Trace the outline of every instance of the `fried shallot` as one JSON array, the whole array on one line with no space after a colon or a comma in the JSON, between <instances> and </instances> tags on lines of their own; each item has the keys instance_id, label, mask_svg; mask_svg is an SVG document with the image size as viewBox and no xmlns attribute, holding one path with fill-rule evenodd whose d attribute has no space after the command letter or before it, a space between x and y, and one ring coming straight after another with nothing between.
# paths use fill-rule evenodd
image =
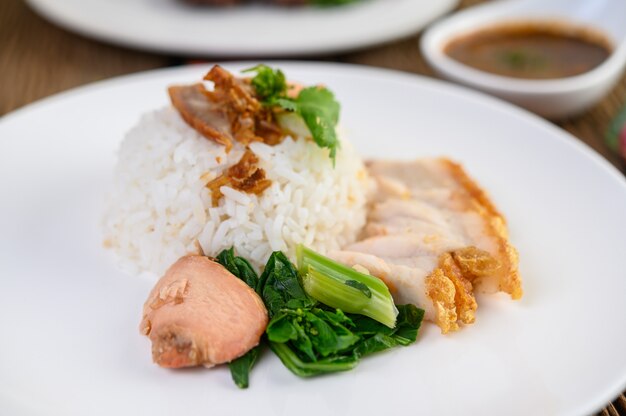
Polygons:
<instances>
[{"instance_id":1,"label":"fried shallot","mask_svg":"<svg viewBox=\"0 0 626 416\"><path fill-rule=\"evenodd\" d=\"M243 192L260 195L266 189L271 185L271 181L266 178L265 171L257 166L259 159L251 150L246 150L239 162L232 166L223 174L214 179L206 185L211 192L213 205L216 205L222 196L221 187L228 186Z\"/></svg>"}]
</instances>

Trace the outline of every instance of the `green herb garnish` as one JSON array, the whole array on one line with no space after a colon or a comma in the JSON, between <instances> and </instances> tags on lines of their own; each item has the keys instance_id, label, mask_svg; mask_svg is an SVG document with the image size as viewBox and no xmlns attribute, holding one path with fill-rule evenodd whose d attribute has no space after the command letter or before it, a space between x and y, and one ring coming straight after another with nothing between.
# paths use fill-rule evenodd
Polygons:
<instances>
[{"instance_id":1,"label":"green herb garnish","mask_svg":"<svg viewBox=\"0 0 626 416\"><path fill-rule=\"evenodd\" d=\"M287 97L287 89L284 73L278 69L273 69L265 65L258 65L243 72L256 72L251 82L262 103L267 106L277 108L297 114L302 118L312 137L319 147L329 149L331 159L335 162L336 152L340 145L337 137L336 128L339 120L340 104L336 101L333 93L325 87L311 87L301 90L296 98Z\"/></svg>"},{"instance_id":2,"label":"green herb garnish","mask_svg":"<svg viewBox=\"0 0 626 416\"><path fill-rule=\"evenodd\" d=\"M258 65L258 66L244 70L243 73L251 72L255 72L256 74L251 82L257 94L263 102L272 102L273 100L286 94L287 88L286 79L284 73L279 69L275 70L265 65Z\"/></svg>"}]
</instances>

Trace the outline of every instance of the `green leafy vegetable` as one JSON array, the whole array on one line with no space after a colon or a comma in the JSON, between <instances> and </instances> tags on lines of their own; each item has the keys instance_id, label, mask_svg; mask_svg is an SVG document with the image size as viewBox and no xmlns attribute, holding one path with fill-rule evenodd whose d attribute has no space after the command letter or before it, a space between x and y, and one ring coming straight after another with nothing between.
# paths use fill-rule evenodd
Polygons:
<instances>
[{"instance_id":1,"label":"green leafy vegetable","mask_svg":"<svg viewBox=\"0 0 626 416\"><path fill-rule=\"evenodd\" d=\"M297 114L304 122L313 139L319 147L329 149L329 154L334 163L337 150L340 146L336 131L340 112L340 104L336 101L333 93L325 87L311 87L302 89L296 98L287 97L287 86L284 73L277 69L275 70L263 64L243 71L256 73L251 82L264 105L282 109Z\"/></svg>"},{"instance_id":2,"label":"green leafy vegetable","mask_svg":"<svg viewBox=\"0 0 626 416\"><path fill-rule=\"evenodd\" d=\"M424 316L424 310L420 309L413 305L397 305L399 313L395 329L391 329L377 322L365 317L354 317L355 331L364 339L355 348L355 353L360 357L398 346L405 346L409 345L415 341Z\"/></svg>"},{"instance_id":3,"label":"green leafy vegetable","mask_svg":"<svg viewBox=\"0 0 626 416\"><path fill-rule=\"evenodd\" d=\"M256 289L261 296L269 313L270 318L285 308L309 307L313 305L314 301L308 297L299 282L297 269L282 252L274 252L270 257L262 274Z\"/></svg>"},{"instance_id":4,"label":"green leafy vegetable","mask_svg":"<svg viewBox=\"0 0 626 416\"><path fill-rule=\"evenodd\" d=\"M269 325L267 331L270 347L288 369L298 376L307 377L322 374L349 370L355 367L362 357L394 347L408 345L415 342L425 312L412 305L399 305L398 325L393 329L362 315L344 315L341 311L331 312L315 307L311 312L300 311L292 316L287 313L276 316ZM325 324L318 327L319 323L316 319L311 319L311 314ZM334 323L339 318L340 324Z\"/></svg>"},{"instance_id":5,"label":"green leafy vegetable","mask_svg":"<svg viewBox=\"0 0 626 416\"><path fill-rule=\"evenodd\" d=\"M358 363L358 358L351 356L342 356L332 357L325 359L321 359L314 362L307 362L302 360L295 351L286 344L282 343L272 343L269 344L272 350L279 358L284 365L294 374L301 377L308 377L326 373L352 370Z\"/></svg>"},{"instance_id":6,"label":"green leafy vegetable","mask_svg":"<svg viewBox=\"0 0 626 416\"><path fill-rule=\"evenodd\" d=\"M255 271L246 259L234 255L234 248L227 249L229 250L224 250L217 256L216 260L234 275L242 280L254 290L258 285L259 279ZM229 367L232 379L238 387L244 389L249 386L249 374L255 364L259 354L259 345L242 356L229 363Z\"/></svg>"},{"instance_id":7,"label":"green leafy vegetable","mask_svg":"<svg viewBox=\"0 0 626 416\"><path fill-rule=\"evenodd\" d=\"M415 341L420 327L424 317L425 311L411 304L397 306L399 313L395 330L392 335L399 345L405 346L409 345Z\"/></svg>"},{"instance_id":8,"label":"green leafy vegetable","mask_svg":"<svg viewBox=\"0 0 626 416\"><path fill-rule=\"evenodd\" d=\"M300 377L304 377L349 370L355 367L364 356L398 346L405 346L415 342L425 312L412 305L393 306L395 326L379 322L362 314L346 314L344 311L362 310L386 288L383 282L374 277L359 273L352 269L340 265L304 247L298 247L298 262L300 271L312 276L318 286L315 293L326 290L331 292L321 297L337 299L346 303L346 309L333 309L326 305L317 302L307 294L300 281L298 270L281 251L273 253L269 260L261 277L257 279L254 270L246 260L235 256L232 249L221 252L217 260L234 274L245 281L259 293L266 305L271 319L266 330L266 339L271 349L289 370ZM260 347L256 347L243 356L229 364L233 380L241 389L249 385L249 374L258 357Z\"/></svg>"},{"instance_id":9,"label":"green leafy vegetable","mask_svg":"<svg viewBox=\"0 0 626 416\"><path fill-rule=\"evenodd\" d=\"M260 282L264 299L267 305L272 305L271 314L272 318L266 330L270 347L288 369L298 376L306 377L327 373L349 370L356 366L362 357L386 349L415 342L425 312L412 305L395 306L387 288L381 280L341 265L304 247L298 246L298 265L303 287L298 279L298 273L283 253L275 252L267 265ZM373 315L384 318L379 322L365 315ZM307 294L322 302L316 304ZM340 309L330 309L338 304L342 303ZM355 312L350 315L343 312Z\"/></svg>"},{"instance_id":10,"label":"green leafy vegetable","mask_svg":"<svg viewBox=\"0 0 626 416\"><path fill-rule=\"evenodd\" d=\"M257 360L260 347L258 346L249 351L244 355L233 361L228 364L232 379L238 387L244 389L249 387L249 374Z\"/></svg>"},{"instance_id":11,"label":"green leafy vegetable","mask_svg":"<svg viewBox=\"0 0 626 416\"><path fill-rule=\"evenodd\" d=\"M256 289L259 280L255 271L249 262L245 259L241 257L236 257L234 254L234 248L222 251L217 257L216 260L234 275L244 281L249 286L254 289Z\"/></svg>"},{"instance_id":12,"label":"green leafy vegetable","mask_svg":"<svg viewBox=\"0 0 626 416\"><path fill-rule=\"evenodd\" d=\"M316 307L307 309L283 310L271 321L266 331L268 338L271 342L285 343L291 341L311 360L316 360L317 356L326 357L344 351L361 339L353 334L346 325L351 326L353 322L340 311L326 311Z\"/></svg>"},{"instance_id":13,"label":"green leafy vegetable","mask_svg":"<svg viewBox=\"0 0 626 416\"><path fill-rule=\"evenodd\" d=\"M349 370L358 364L358 357L350 352L350 348L360 341L359 337L352 332L346 325L352 326L351 320L340 311L331 312L315 307L310 309L284 310L271 321L266 331L271 349L276 353L287 368L295 374L304 377L325 373Z\"/></svg>"},{"instance_id":14,"label":"green leafy vegetable","mask_svg":"<svg viewBox=\"0 0 626 416\"><path fill-rule=\"evenodd\" d=\"M302 276L304 289L310 296L327 305L351 313L362 314L378 321L391 328L395 327L397 312L393 299L386 285L376 277L364 274L338 263L300 245L297 248L298 267Z\"/></svg>"}]
</instances>

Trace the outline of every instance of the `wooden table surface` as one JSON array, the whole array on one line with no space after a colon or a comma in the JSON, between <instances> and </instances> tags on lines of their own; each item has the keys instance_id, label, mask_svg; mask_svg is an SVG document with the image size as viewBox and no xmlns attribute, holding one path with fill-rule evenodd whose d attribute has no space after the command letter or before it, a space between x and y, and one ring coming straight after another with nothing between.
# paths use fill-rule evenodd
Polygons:
<instances>
[{"instance_id":1,"label":"wooden table surface","mask_svg":"<svg viewBox=\"0 0 626 416\"><path fill-rule=\"evenodd\" d=\"M129 73L181 64L185 61L179 57L152 54L105 44L84 38L56 27L34 14L22 0L0 0L0 116L36 100L61 91L95 81ZM600 153L622 172L626 172L626 165L605 146L604 135L610 122L622 106L626 105L626 74L614 90L596 106L581 116L556 123ZM433 76L432 71L427 65L416 47L419 34L407 39L384 45L346 54L317 57L322 60L355 63L396 69L424 75ZM606 416L626 416L626 396L622 395L598 414ZM485 0L462 0L460 8L480 3ZM211 60L219 61L221 57L212 57Z\"/></svg>"}]
</instances>

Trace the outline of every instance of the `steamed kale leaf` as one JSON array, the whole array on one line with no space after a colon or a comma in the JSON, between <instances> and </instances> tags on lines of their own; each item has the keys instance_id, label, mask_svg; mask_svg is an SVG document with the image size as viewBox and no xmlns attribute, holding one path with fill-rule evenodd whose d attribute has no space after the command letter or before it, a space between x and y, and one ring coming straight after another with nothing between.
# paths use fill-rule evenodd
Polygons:
<instances>
[{"instance_id":1,"label":"steamed kale leaf","mask_svg":"<svg viewBox=\"0 0 626 416\"><path fill-rule=\"evenodd\" d=\"M216 260L230 272L234 275L242 280L249 286L254 289L256 289L259 280L257 274L249 262L245 258L234 256L234 249L232 248L223 251L217 256Z\"/></svg>"},{"instance_id":2,"label":"steamed kale leaf","mask_svg":"<svg viewBox=\"0 0 626 416\"><path fill-rule=\"evenodd\" d=\"M281 252L274 252L270 257L261 276L256 289L261 296L271 318L283 309L287 308L294 309L311 307L315 302L307 296L298 279L298 273L295 267L285 255Z\"/></svg>"},{"instance_id":3,"label":"steamed kale leaf","mask_svg":"<svg viewBox=\"0 0 626 416\"><path fill-rule=\"evenodd\" d=\"M242 356L228 364L232 380L239 388L244 389L249 387L249 375L258 358L260 350L260 345L252 349Z\"/></svg>"},{"instance_id":4,"label":"steamed kale leaf","mask_svg":"<svg viewBox=\"0 0 626 416\"><path fill-rule=\"evenodd\" d=\"M425 312L413 305L398 305L400 313L397 326L392 329L372 319L359 315L345 315L339 310L333 312L319 307L313 308L309 311L283 311L272 319L266 331L271 348L278 356L286 367L296 375L306 377L327 373L350 370L356 366L362 357L394 347L409 345L415 341Z\"/></svg>"},{"instance_id":5,"label":"steamed kale leaf","mask_svg":"<svg viewBox=\"0 0 626 416\"><path fill-rule=\"evenodd\" d=\"M233 248L218 254L217 261L255 290L262 298L268 310L270 318L265 338L271 349L289 370L300 377L304 377L349 370L355 367L362 357L394 347L409 345L415 341L424 316L424 311L413 305L397 305L399 312L395 327L391 328L363 315L347 314L319 303L307 295L303 288L296 268L282 252L276 252L271 255L260 278L246 259L235 256ZM233 380L241 388L248 388L250 371L259 357L259 346L229 364Z\"/></svg>"},{"instance_id":6,"label":"steamed kale leaf","mask_svg":"<svg viewBox=\"0 0 626 416\"><path fill-rule=\"evenodd\" d=\"M256 289L259 279L257 274L248 261L244 258L235 256L233 247L232 249L224 250L217 256L216 261L222 265L234 275L243 281L253 289ZM249 375L258 358L260 346L256 346L245 354L229 363L229 367L233 381L239 388L246 389L249 385Z\"/></svg>"}]
</instances>

